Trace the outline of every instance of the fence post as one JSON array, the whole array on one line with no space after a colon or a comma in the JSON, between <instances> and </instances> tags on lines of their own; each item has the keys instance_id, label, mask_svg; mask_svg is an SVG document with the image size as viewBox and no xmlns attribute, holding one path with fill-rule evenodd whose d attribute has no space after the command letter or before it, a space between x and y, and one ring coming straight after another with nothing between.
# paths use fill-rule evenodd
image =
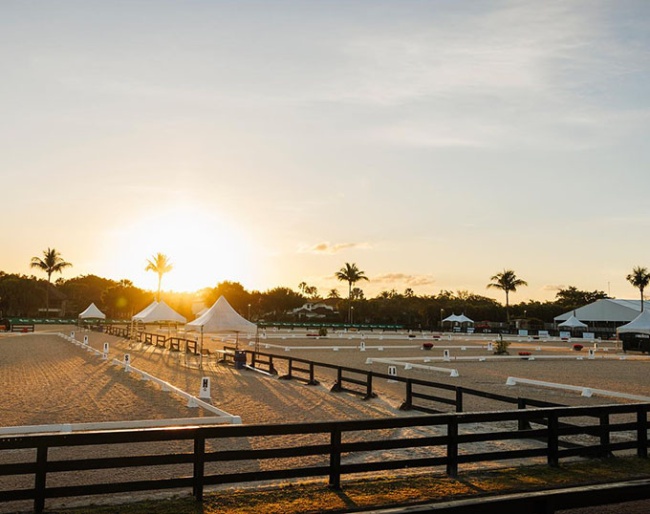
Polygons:
<instances>
[{"instance_id":1,"label":"fence post","mask_svg":"<svg viewBox=\"0 0 650 514\"><path fill-rule=\"evenodd\" d=\"M340 490L341 460L341 430L338 424L332 428L331 434L330 449L330 471L328 488L336 490Z\"/></svg>"},{"instance_id":2,"label":"fence post","mask_svg":"<svg viewBox=\"0 0 650 514\"><path fill-rule=\"evenodd\" d=\"M446 472L449 477L456 477L458 474L458 419L453 415L448 422L447 427L447 461Z\"/></svg>"},{"instance_id":3,"label":"fence post","mask_svg":"<svg viewBox=\"0 0 650 514\"><path fill-rule=\"evenodd\" d=\"M203 501L204 477L205 447L205 439L202 435L196 434L194 441L194 452L193 475L193 496L198 501Z\"/></svg>"},{"instance_id":4,"label":"fence post","mask_svg":"<svg viewBox=\"0 0 650 514\"><path fill-rule=\"evenodd\" d=\"M372 371L368 371L370 372L367 372L367 386L366 395L364 399L364 400L368 400L377 396L373 393L372 381L373 379L373 375Z\"/></svg>"},{"instance_id":5,"label":"fence post","mask_svg":"<svg viewBox=\"0 0 650 514\"><path fill-rule=\"evenodd\" d=\"M400 405L400 410L412 410L412 380L407 378L406 382L405 399L401 406Z\"/></svg>"},{"instance_id":6,"label":"fence post","mask_svg":"<svg viewBox=\"0 0 650 514\"><path fill-rule=\"evenodd\" d=\"M600 421L599 429L600 433L600 444L602 452L602 457L606 457L611 456L610 445L609 413L600 413L599 419Z\"/></svg>"},{"instance_id":7,"label":"fence post","mask_svg":"<svg viewBox=\"0 0 650 514\"><path fill-rule=\"evenodd\" d=\"M329 391L333 392L340 392L342 389L342 384L343 380L342 373L342 368L338 366L337 371L337 378L336 382Z\"/></svg>"},{"instance_id":8,"label":"fence post","mask_svg":"<svg viewBox=\"0 0 650 514\"><path fill-rule=\"evenodd\" d=\"M526 420L519 416L518 421L518 431L528 430L532 428L528 420ZM525 398L517 398L517 406L518 410L525 410L527 407Z\"/></svg>"},{"instance_id":9,"label":"fence post","mask_svg":"<svg viewBox=\"0 0 650 514\"><path fill-rule=\"evenodd\" d=\"M637 412L637 456L641 458L648 458L648 439L647 432L648 428L647 413L648 411L646 405L639 405Z\"/></svg>"},{"instance_id":10,"label":"fence post","mask_svg":"<svg viewBox=\"0 0 650 514\"><path fill-rule=\"evenodd\" d=\"M459 386L457 386L455 391L456 395L456 412L460 413L463 412L463 388Z\"/></svg>"},{"instance_id":11,"label":"fence post","mask_svg":"<svg viewBox=\"0 0 650 514\"><path fill-rule=\"evenodd\" d=\"M37 450L36 470L35 477L35 486L34 509L34 513L41 513L44 511L45 503L46 474L47 470L47 461L48 447L38 445Z\"/></svg>"},{"instance_id":12,"label":"fence post","mask_svg":"<svg viewBox=\"0 0 650 514\"><path fill-rule=\"evenodd\" d=\"M549 412L548 415L547 440L547 462L550 467L559 467L559 429L558 414L555 412Z\"/></svg>"},{"instance_id":13,"label":"fence post","mask_svg":"<svg viewBox=\"0 0 650 514\"><path fill-rule=\"evenodd\" d=\"M310 376L309 380L308 385L317 385L320 383L319 382L315 380L315 367L313 362L309 362L309 372Z\"/></svg>"}]
</instances>

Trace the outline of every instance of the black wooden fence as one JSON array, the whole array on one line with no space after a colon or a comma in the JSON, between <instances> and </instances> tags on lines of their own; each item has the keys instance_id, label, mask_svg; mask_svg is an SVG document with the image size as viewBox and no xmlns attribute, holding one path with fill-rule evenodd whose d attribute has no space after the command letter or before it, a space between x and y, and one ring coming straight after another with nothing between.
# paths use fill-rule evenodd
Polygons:
<instances>
[{"instance_id":1,"label":"black wooden fence","mask_svg":"<svg viewBox=\"0 0 650 514\"><path fill-rule=\"evenodd\" d=\"M401 410L413 410L431 414L442 412L433 408L431 404L443 404L452 406L455 412L464 412L464 397L472 396L518 406L518 410L530 407L560 407L562 404L527 398L513 397L449 384L382 373L292 357L247 350L252 366L273 373L277 373L276 364L283 361L287 372L279 378L297 380L310 385L318 385L317 374L321 370L329 370L336 375L335 382L331 389L334 393L343 391L358 395L365 399L375 398L374 379L382 379L405 384L405 399L401 406Z\"/></svg>"},{"instance_id":2,"label":"black wooden fence","mask_svg":"<svg viewBox=\"0 0 650 514\"><path fill-rule=\"evenodd\" d=\"M391 470L444 467L448 475L456 476L462 464L518 459L524 462L542 458L551 466L557 466L561 460L573 457L607 457L615 452L632 451L645 459L648 454L648 403L582 407L557 407L526 410L473 413L456 413L369 420L267 425L251 425L108 431L46 435L5 436L0 438L0 503L32 499L34 512L43 512L47 499L127 492L190 488L196 500L202 500L205 486L211 485L311 477L327 477L329 487L339 489L344 475ZM143 443L183 442L191 443L187 451L145 451ZM46 484L58 475L83 470L73 485L62 483L52 486ZM32 475L34 486L18 488L6 479L16 475ZM119 471L138 467L144 474L133 480L115 481ZM297 445L294 438L307 434L319 439ZM418 426L418 431L405 436L394 430ZM64 450L84 446L83 453L65 454ZM406 449L423 449L419 455L399 453ZM313 458L309 463L285 461L294 458ZM581 445L564 445L578 436ZM109 474L92 474L90 470L111 470ZM169 471L164 477L158 470L164 467ZM245 462L259 463L252 470ZM125 454L114 457L117 447ZM506 446L505 441L519 444ZM11 454L11 462L3 457Z\"/></svg>"}]
</instances>

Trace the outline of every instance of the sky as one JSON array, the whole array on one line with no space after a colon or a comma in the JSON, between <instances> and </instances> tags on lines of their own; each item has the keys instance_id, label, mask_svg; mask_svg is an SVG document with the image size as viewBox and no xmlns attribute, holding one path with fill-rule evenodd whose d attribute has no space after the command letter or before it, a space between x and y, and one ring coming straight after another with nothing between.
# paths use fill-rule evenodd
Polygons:
<instances>
[{"instance_id":1,"label":"sky","mask_svg":"<svg viewBox=\"0 0 650 514\"><path fill-rule=\"evenodd\" d=\"M369 298L383 291L412 289L418 296L465 290L505 301L500 291L485 288L494 274L509 268L529 284L511 295L511 302L554 299L558 288L574 286L587 291L600 290L618 298L637 298L638 292L624 279L634 266L650 266L650 143L650 3L645 0L500 1L440 0L179 1L3 0L0 4L0 145L1 213L0 271L38 275L28 262L53 247L74 267L64 270L63 278L92 274L155 290L158 277L145 270L147 259L162 251L175 266L163 279L164 290L193 291L229 280L259 291L308 283L324 297L335 287L345 297L348 287L333 276L346 263L355 263L370 280L358 283Z\"/></svg>"}]
</instances>

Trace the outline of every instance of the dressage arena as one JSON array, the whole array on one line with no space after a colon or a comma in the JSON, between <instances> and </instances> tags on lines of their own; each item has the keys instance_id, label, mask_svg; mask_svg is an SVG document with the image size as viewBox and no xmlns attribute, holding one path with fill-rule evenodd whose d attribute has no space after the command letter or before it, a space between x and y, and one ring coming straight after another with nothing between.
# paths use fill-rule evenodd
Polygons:
<instances>
[{"instance_id":1,"label":"dressage arena","mask_svg":"<svg viewBox=\"0 0 650 514\"><path fill-rule=\"evenodd\" d=\"M30 334L0 334L0 366L4 383L0 391L0 434L52 431L60 432L107 428L123 428L158 425L227 423L242 424L287 423L413 416L421 413L398 410L404 399L404 383L378 378L373 385L377 398L366 400L355 394L329 392L336 379L335 371L324 371L316 377L320 385L308 385L296 380L282 380L268 374L217 362L220 350L234 345L234 337L205 335L204 348L209 351L200 362L197 356L127 340L97 332L85 332L73 326L38 330ZM623 354L614 342L549 339L511 338L508 356L494 356L494 336L375 333L336 333L326 337L315 337L299 331L267 332L258 342L259 351L277 356L275 363L279 376L285 374L288 357L476 389L514 397L523 397L571 405L597 405L621 403L650 402L649 357L639 354ZM504 410L512 407L472 396L465 401L464 411ZM20 487L34 478L17 476L2 477L2 487ZM183 451L183 442L158 443L151 452ZM81 472L63 473L51 482L55 485L75 483ZM3 465L26 458L18 449L13 453L2 452ZM252 351L256 346L253 338L239 336L239 348ZM293 446L313 441L314 435L299 434L291 437ZM77 500L65 498L47 506L74 505ZM143 470L130 470L115 474L118 481ZM246 460L238 465L255 469L264 465ZM15 511L16 503L0 504L0 511ZM108 472L84 472L84 478L93 473L102 481ZM397 437L409 434L406 428L385 437ZM577 341L585 345L580 352L572 348ZM450 406L438 405L438 410L451 412ZM112 455L120 456L119 448L111 448ZM433 344L430 350L423 349L424 342ZM165 477L165 466L155 471ZM129 365L124 364L124 355L129 354ZM87 452L83 447L67 452ZM236 465L224 462L220 467Z\"/></svg>"}]
</instances>

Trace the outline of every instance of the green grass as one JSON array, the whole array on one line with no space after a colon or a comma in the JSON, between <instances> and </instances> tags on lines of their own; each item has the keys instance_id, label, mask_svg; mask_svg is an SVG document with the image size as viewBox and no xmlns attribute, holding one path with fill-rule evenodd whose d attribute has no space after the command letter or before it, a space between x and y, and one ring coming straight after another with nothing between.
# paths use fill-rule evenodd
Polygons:
<instances>
[{"instance_id":1,"label":"green grass","mask_svg":"<svg viewBox=\"0 0 650 514\"><path fill-rule=\"evenodd\" d=\"M612 458L568 463L556 468L541 465L504 468L496 470L467 472L454 479L441 474L421 474L406 476L384 476L376 478L343 482L341 491L330 490L323 481L317 482L293 483L271 487L228 489L206 493L203 503L196 502L190 497L183 497L106 506L93 505L84 508L64 509L55 511L64 514L146 514L202 514L235 513L277 514L341 513L351 510L413 504L490 495L611 482L650 477L650 460L635 458Z\"/></svg>"}]
</instances>

